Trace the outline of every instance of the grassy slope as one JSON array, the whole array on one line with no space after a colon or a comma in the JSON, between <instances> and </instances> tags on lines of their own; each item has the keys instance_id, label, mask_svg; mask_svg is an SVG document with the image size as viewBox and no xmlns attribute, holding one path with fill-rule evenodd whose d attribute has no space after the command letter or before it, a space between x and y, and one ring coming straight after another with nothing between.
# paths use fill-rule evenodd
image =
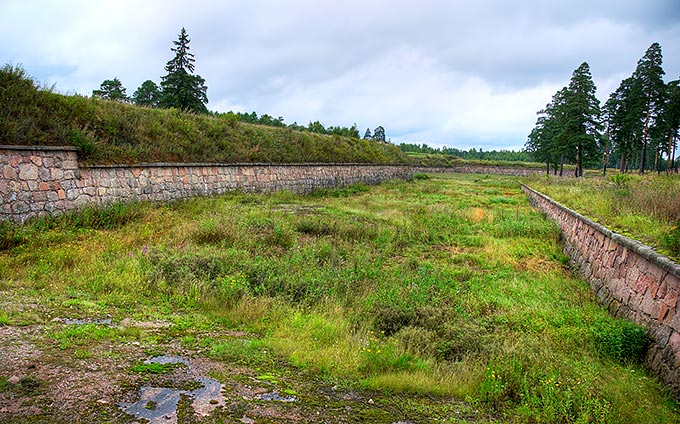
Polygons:
<instances>
[{"instance_id":1,"label":"grassy slope","mask_svg":"<svg viewBox=\"0 0 680 424\"><path fill-rule=\"evenodd\" d=\"M85 163L96 164L152 162L210 162L214 163L257 162L295 163L304 162L343 162L404 163L407 159L396 146L370 141L241 123L233 117L217 117L141 107L79 96L66 96L37 89L22 70L7 66L0 70L0 144L55 145L74 145L81 148L81 157Z\"/></svg>"},{"instance_id":2,"label":"grassy slope","mask_svg":"<svg viewBox=\"0 0 680 424\"><path fill-rule=\"evenodd\" d=\"M87 164L137 163L144 162L200 162L215 163L260 162L286 163L309 162L411 163L422 166L448 166L460 164L532 167L543 167L536 163L463 160L446 155L404 154L394 145L363 140L276 128L239 122L232 116L218 117L147 108L78 96L66 96L38 89L22 70L7 66L0 71L0 144L51 145L74 145L80 148L80 159Z\"/></svg>"},{"instance_id":3,"label":"grassy slope","mask_svg":"<svg viewBox=\"0 0 680 424\"><path fill-rule=\"evenodd\" d=\"M679 175L661 176L652 175L642 176L627 174L615 174L607 178L596 176L580 179L567 179L538 177L528 180L529 185L567 206L615 231L635 239L652 247L680 264L680 179Z\"/></svg>"},{"instance_id":4,"label":"grassy slope","mask_svg":"<svg viewBox=\"0 0 680 424\"><path fill-rule=\"evenodd\" d=\"M609 317L598 305L587 284L572 277L566 269L555 226L531 208L514 178L458 175L331 191L303 197L281 192L270 196L236 194L212 199L196 199L160 207L143 204L37 222L20 230L31 233L19 246L0 255L0 287L5 299L24 299L50 308L45 316L32 315L29 309L8 305L0 318L0 326L46 322L54 315L103 316L175 322L166 334L136 335L149 347L166 337L199 349L217 361L248 364L277 373L275 357L341 385L361 386L389 393L411 393L405 397L391 397L405 416L458 422L454 413L417 394L441 396L459 405L465 399L469 420L496 418L503 422L560 422L641 423L680 422L675 404L635 360L642 335L641 328ZM259 338L245 345L241 339L214 337L229 328L259 334ZM130 341L124 337L113 340L93 340L77 348L97 357L99 344ZM64 354L73 355L75 347L65 346Z\"/></svg>"}]
</instances>

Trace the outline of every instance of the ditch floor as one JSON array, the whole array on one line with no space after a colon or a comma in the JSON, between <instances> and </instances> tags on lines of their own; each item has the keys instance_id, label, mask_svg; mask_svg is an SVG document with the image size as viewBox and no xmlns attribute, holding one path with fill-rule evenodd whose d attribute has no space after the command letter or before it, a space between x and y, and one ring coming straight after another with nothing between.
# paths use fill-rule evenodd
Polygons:
<instances>
[{"instance_id":1,"label":"ditch floor","mask_svg":"<svg viewBox=\"0 0 680 424\"><path fill-rule=\"evenodd\" d=\"M55 317L45 324L0 325L0 423L245 423L344 423L359 422L382 423L461 422L494 422L494 418L459 400L420 396L371 392L352 387L347 383L326 381L311 373L297 369L282 361L274 359L265 366L229 363L213 359L201 347L187 347L170 323L162 321L135 321L124 319L118 322L109 318ZM66 345L54 336L81 325L97 328L115 327L123 333L144 334L142 341L123 339L102 339ZM234 339L246 342L255 336L242 331L191 332L191 338ZM40 310L40 305L23 305L28 309Z\"/></svg>"}]
</instances>

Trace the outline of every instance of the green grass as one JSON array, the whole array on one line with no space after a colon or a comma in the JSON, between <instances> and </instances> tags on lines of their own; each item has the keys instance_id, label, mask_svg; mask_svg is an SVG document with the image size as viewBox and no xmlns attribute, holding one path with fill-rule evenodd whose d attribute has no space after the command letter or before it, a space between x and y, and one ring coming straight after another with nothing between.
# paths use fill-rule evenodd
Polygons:
<instances>
[{"instance_id":1,"label":"green grass","mask_svg":"<svg viewBox=\"0 0 680 424\"><path fill-rule=\"evenodd\" d=\"M461 403L505 422L655 423L680 421L676 403L638 361L647 344L640 327L607 316L585 282L574 278L566 268L567 259L561 252L558 229L530 206L515 177L458 175L433 175L410 182L390 181L376 187L362 186L301 196L285 193L257 195L234 194L208 199L193 199L160 206L138 205L139 213L110 228L81 228L76 221L33 227L33 233L0 254L1 291L62 311L74 308L84 312L171 322L173 326L153 334L127 334L92 326L55 328L52 337L55 343L86 357L83 346L154 337L178 342L226 364L253 367L262 381L281 383L285 367L293 366L300 373L350 387L397 395L410 410L427 411L427 417L444 416ZM220 337L218 330L237 330L249 336ZM440 406L425 404L420 396L445 400Z\"/></svg>"},{"instance_id":2,"label":"green grass","mask_svg":"<svg viewBox=\"0 0 680 424\"><path fill-rule=\"evenodd\" d=\"M395 145L344 137L324 135L238 122L235 117L199 115L173 110L148 108L80 96L66 96L38 88L22 68L6 65L0 69L0 144L43 145L71 145L79 148L79 159L87 164L137 163L144 162L202 162L213 163L258 162L281 163L320 162L404 163L407 159Z\"/></svg>"},{"instance_id":3,"label":"green grass","mask_svg":"<svg viewBox=\"0 0 680 424\"><path fill-rule=\"evenodd\" d=\"M599 176L592 176L588 178L572 179L538 177L527 180L528 185L610 229L653 247L676 262L680 262L680 175L650 175L642 176L630 174L614 174L606 178Z\"/></svg>"},{"instance_id":4,"label":"green grass","mask_svg":"<svg viewBox=\"0 0 680 424\"><path fill-rule=\"evenodd\" d=\"M143 363L137 364L131 367L131 371L136 373L151 374L165 374L171 372L177 368L186 367L186 365L179 363L166 363L162 364L153 362L151 363Z\"/></svg>"}]
</instances>

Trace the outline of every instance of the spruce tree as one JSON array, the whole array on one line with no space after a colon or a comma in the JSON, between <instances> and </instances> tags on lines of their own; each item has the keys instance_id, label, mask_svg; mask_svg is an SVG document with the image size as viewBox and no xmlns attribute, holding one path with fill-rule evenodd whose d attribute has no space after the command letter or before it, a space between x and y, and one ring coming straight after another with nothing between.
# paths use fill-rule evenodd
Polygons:
<instances>
[{"instance_id":1,"label":"spruce tree","mask_svg":"<svg viewBox=\"0 0 680 424\"><path fill-rule=\"evenodd\" d=\"M165 68L167 75L162 78L161 86L162 90L162 99L160 103L163 107L173 107L182 110L186 110L203 113L207 112L206 102L208 104L206 82L200 75L194 75L195 65L194 55L189 52L189 45L190 41L186 29L182 28L177 41L172 42L176 46L170 50L176 54L174 58L167 62Z\"/></svg>"}]
</instances>

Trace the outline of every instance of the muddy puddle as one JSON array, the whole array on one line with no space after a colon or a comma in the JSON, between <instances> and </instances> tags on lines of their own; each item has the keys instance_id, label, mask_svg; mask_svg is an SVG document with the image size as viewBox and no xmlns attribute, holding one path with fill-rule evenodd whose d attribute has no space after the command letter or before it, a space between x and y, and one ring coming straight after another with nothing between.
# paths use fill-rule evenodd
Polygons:
<instances>
[{"instance_id":1,"label":"muddy puddle","mask_svg":"<svg viewBox=\"0 0 680 424\"><path fill-rule=\"evenodd\" d=\"M139 419L146 419L151 424L158 423L177 424L177 410L182 396L187 396L191 401L191 406L197 416L202 417L209 415L217 408L222 408L225 404L225 398L222 393L224 386L218 381L208 377L200 376L192 379L200 386L192 390L182 390L164 387L157 387L143 386L140 390L140 398L137 402L118 404L121 410ZM187 367L182 371L190 375L194 370L190 361L180 356L157 356L144 361L145 364L180 364Z\"/></svg>"}]
</instances>

